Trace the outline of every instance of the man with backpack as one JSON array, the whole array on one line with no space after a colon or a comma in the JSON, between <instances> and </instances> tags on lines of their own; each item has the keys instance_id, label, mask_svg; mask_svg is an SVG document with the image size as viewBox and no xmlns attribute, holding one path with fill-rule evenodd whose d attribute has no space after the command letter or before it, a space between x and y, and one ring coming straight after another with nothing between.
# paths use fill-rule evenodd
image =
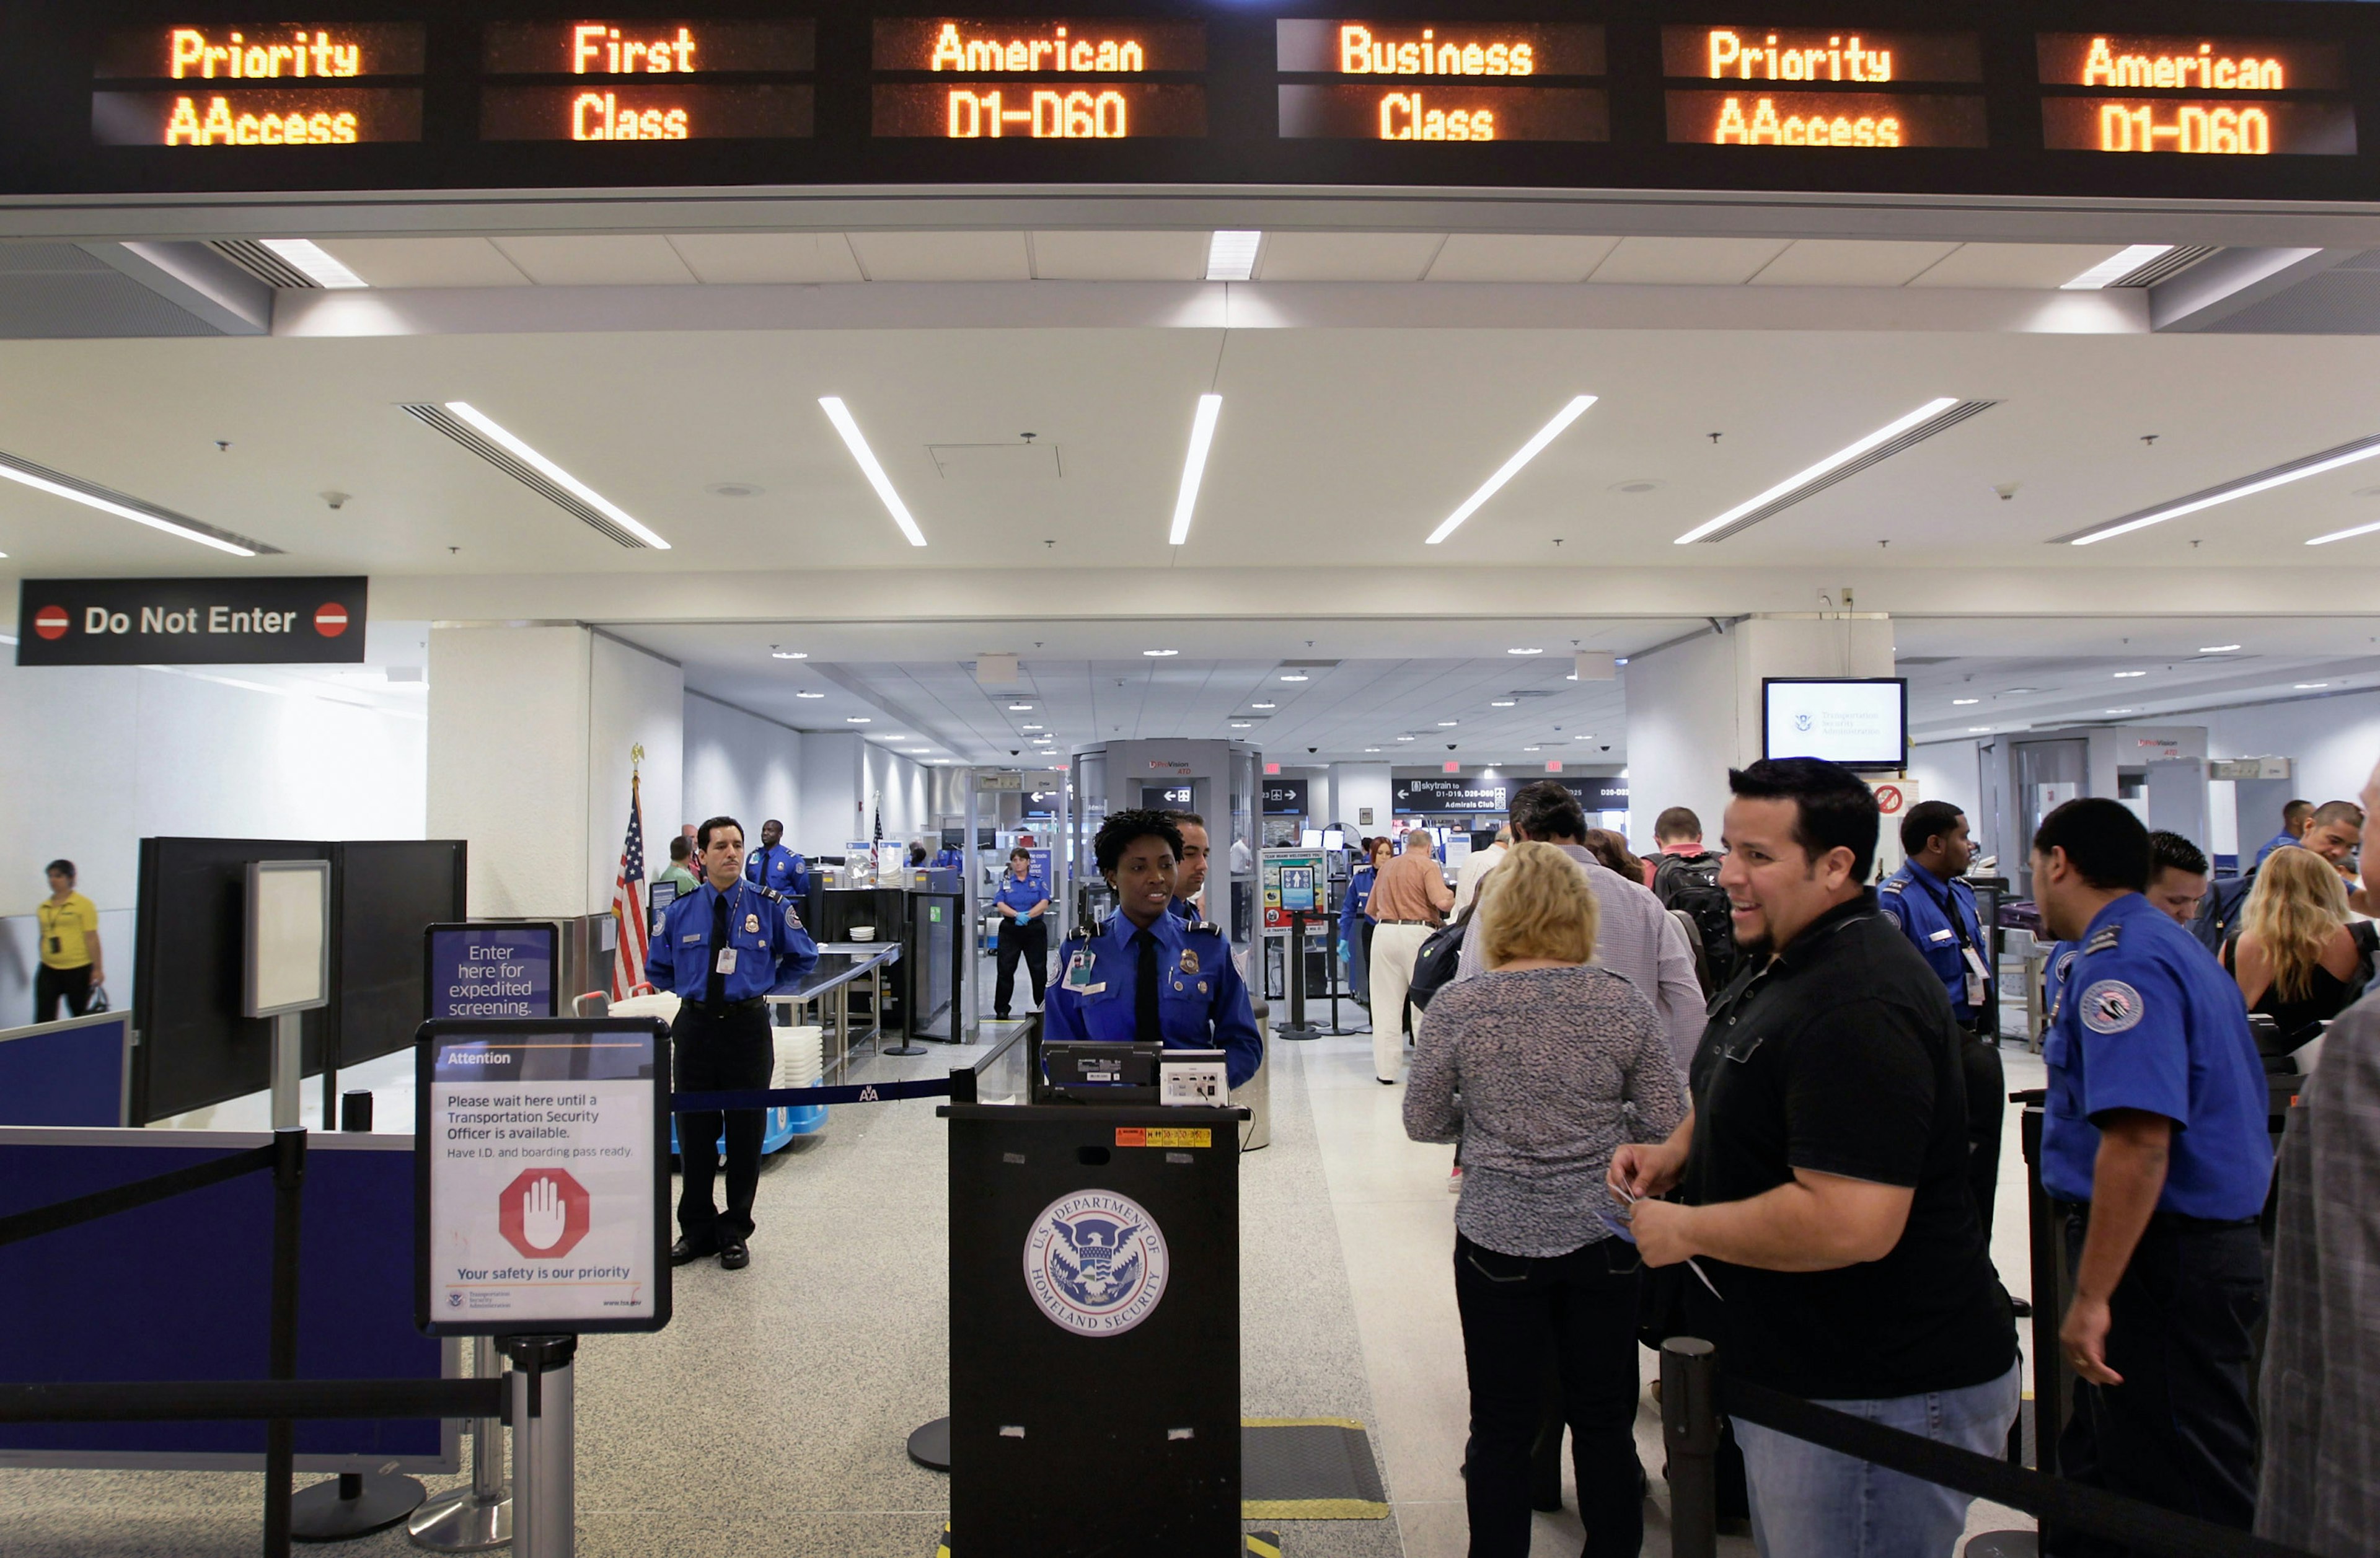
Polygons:
<instances>
[{"instance_id":1,"label":"man with backpack","mask_svg":"<svg viewBox=\"0 0 2380 1558\"><path fill-rule=\"evenodd\" d=\"M1731 980L1737 968L1728 894L1718 883L1722 857L1704 848L1700 821L1691 809L1682 806L1665 809L1656 822L1655 834L1659 851L1652 864L1647 883L1664 908L1684 914L1694 923L1700 944L1697 970L1705 997L1715 994Z\"/></svg>"}]
</instances>

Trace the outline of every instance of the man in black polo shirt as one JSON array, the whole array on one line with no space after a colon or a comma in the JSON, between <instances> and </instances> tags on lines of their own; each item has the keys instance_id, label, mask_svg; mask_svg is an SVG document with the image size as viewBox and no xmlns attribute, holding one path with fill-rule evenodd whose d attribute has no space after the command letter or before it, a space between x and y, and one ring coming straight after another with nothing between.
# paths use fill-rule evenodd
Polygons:
<instances>
[{"instance_id":1,"label":"man in black polo shirt","mask_svg":"<svg viewBox=\"0 0 2380 1558\"><path fill-rule=\"evenodd\" d=\"M1658 1268L1694 1259L1706 1281L1686 1284L1692 1328L1718 1343L1720 1367L1732 1376L1980 1453L1999 1454L2017 1412L2021 1382L2013 1323L1989 1262L1966 1177L1968 1151L1959 1031L1942 983L1877 907L1868 889L1879 820L1872 791L1850 771L1815 759L1783 759L1731 773L1722 876L1745 967L1717 1000L1691 1072L1692 1114L1667 1143L1620 1147L1609 1177L1623 1200L1683 1187L1683 1203L1636 1199L1632 1223L1645 1261ZM1963 1530L1968 1498L1735 1418L1732 1425L1744 1455L1761 1558L1832 1558L1851 1552L1949 1558Z\"/></svg>"}]
</instances>

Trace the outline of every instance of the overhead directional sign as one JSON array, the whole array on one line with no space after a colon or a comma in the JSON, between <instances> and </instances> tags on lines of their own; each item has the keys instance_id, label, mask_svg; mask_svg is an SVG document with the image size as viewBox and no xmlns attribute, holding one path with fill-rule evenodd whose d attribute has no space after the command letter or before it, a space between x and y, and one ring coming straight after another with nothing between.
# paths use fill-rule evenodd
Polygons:
<instances>
[{"instance_id":1,"label":"overhead directional sign","mask_svg":"<svg viewBox=\"0 0 2380 1558\"><path fill-rule=\"evenodd\" d=\"M17 663L20 665L356 663L364 661L369 580L364 577L27 579L20 581Z\"/></svg>"}]
</instances>

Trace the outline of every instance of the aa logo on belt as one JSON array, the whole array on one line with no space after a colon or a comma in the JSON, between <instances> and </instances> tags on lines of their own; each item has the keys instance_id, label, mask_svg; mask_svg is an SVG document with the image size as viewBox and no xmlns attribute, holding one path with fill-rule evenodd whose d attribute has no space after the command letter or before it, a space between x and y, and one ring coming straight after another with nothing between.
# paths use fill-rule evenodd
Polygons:
<instances>
[{"instance_id":1,"label":"aa logo on belt","mask_svg":"<svg viewBox=\"0 0 2380 1558\"><path fill-rule=\"evenodd\" d=\"M1024 1278L1034 1301L1055 1325L1083 1336L1120 1335L1143 1322L1160 1303L1170 1279L1170 1256L1161 1232L1148 1212L1131 1198L1103 1190L1086 1190L1056 1199L1036 1218L1024 1246Z\"/></svg>"},{"instance_id":2,"label":"aa logo on belt","mask_svg":"<svg viewBox=\"0 0 2380 1558\"><path fill-rule=\"evenodd\" d=\"M2082 1016L2084 1025L2094 1032L2109 1035L2125 1031L2137 1025L2143 1014L2143 1002L2136 989L2124 981L2111 979L2094 982L2082 993Z\"/></svg>"}]
</instances>

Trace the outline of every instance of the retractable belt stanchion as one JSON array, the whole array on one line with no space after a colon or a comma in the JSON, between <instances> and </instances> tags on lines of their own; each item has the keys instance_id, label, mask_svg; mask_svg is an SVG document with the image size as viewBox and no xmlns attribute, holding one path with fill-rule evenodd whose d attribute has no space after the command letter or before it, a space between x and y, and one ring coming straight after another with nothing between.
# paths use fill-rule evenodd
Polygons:
<instances>
[{"instance_id":1,"label":"retractable belt stanchion","mask_svg":"<svg viewBox=\"0 0 2380 1558\"><path fill-rule=\"evenodd\" d=\"M1305 1008L1305 915L1293 910L1289 916L1288 953L1289 956L1288 987L1290 1004L1289 1023L1276 1029L1275 1036L1285 1041L1305 1041L1318 1038L1321 1031L1307 1021Z\"/></svg>"},{"instance_id":2,"label":"retractable belt stanchion","mask_svg":"<svg viewBox=\"0 0 2380 1558\"><path fill-rule=\"evenodd\" d=\"M531 1334L502 1337L500 1342L511 1362L509 1403L515 1446L514 1545L518 1558L570 1558L575 1551L575 1487L574 1360L577 1336L565 1334Z\"/></svg>"},{"instance_id":3,"label":"retractable belt stanchion","mask_svg":"<svg viewBox=\"0 0 2380 1558\"><path fill-rule=\"evenodd\" d=\"M490 1418L473 1421L472 1479L469 1485L421 1503L408 1523L408 1534L415 1544L434 1552L461 1552L486 1551L512 1541L511 1492L505 1479L504 1425L501 1418ZM495 1378L500 1369L498 1349L492 1338L478 1337L473 1344L474 1375L481 1379Z\"/></svg>"},{"instance_id":4,"label":"retractable belt stanchion","mask_svg":"<svg viewBox=\"0 0 2380 1558\"><path fill-rule=\"evenodd\" d=\"M274 1129L273 1256L268 1340L268 1377L276 1381L296 1379L300 1232L307 1133L299 1125ZM292 1537L292 1479L294 1455L294 1421L280 1418L267 1421L264 1551L268 1558L285 1558ZM295 1014L275 1021L295 1025Z\"/></svg>"},{"instance_id":5,"label":"retractable belt stanchion","mask_svg":"<svg viewBox=\"0 0 2380 1558\"><path fill-rule=\"evenodd\" d=\"M1719 1439L1715 1348L1707 1340L1680 1336L1665 1340L1660 1350L1662 1427L1668 1463L1666 1477L1670 1491L1671 1558L1717 1558L1716 1454Z\"/></svg>"}]
</instances>

